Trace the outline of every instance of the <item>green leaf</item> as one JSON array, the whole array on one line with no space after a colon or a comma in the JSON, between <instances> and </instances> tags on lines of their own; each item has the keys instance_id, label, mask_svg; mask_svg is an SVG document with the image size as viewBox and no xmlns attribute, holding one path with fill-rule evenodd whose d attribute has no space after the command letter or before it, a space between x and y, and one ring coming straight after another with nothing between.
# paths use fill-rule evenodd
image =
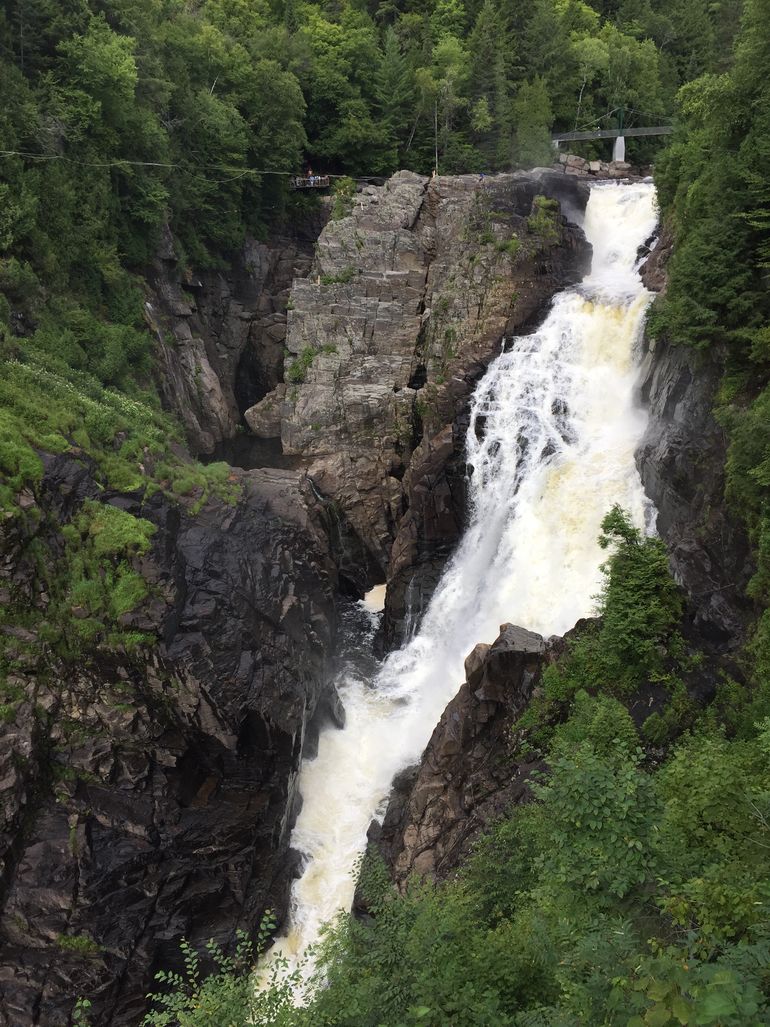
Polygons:
<instances>
[{"instance_id":1,"label":"green leaf","mask_svg":"<svg viewBox=\"0 0 770 1027\"><path fill-rule=\"evenodd\" d=\"M681 1025L688 1025L691 1021L691 1015L692 1013L690 1005L682 996L676 996L672 1002L672 1013Z\"/></svg>"},{"instance_id":2,"label":"green leaf","mask_svg":"<svg viewBox=\"0 0 770 1027\"><path fill-rule=\"evenodd\" d=\"M666 1027L670 1020L670 1011L667 1006L659 1005L653 1007L646 1012L644 1019L644 1023L650 1027Z\"/></svg>"}]
</instances>

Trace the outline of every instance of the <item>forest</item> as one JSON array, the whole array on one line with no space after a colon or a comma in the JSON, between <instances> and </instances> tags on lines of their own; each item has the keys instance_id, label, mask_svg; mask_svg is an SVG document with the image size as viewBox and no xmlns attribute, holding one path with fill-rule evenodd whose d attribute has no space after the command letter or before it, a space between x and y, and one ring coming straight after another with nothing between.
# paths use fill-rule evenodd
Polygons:
<instances>
[{"instance_id":1,"label":"forest","mask_svg":"<svg viewBox=\"0 0 770 1027\"><path fill-rule=\"evenodd\" d=\"M517 729L514 744L548 763L534 802L513 811L482 838L456 879L436 887L417 881L401 898L391 891L384 868L370 856L360 870L371 918L330 924L307 1009L294 1008L289 980L279 976L256 995L249 974L274 925L266 918L255 952L246 936L236 954L210 953L219 971L204 979L196 952L185 949L186 974L162 974L148 1027L240 1027L249 1023L290 1027L556 1027L578 1025L749 1027L770 1023L770 161L770 0L326 0L5 0L0 11L0 503L7 524L19 516L18 495L42 479L40 452L84 451L105 488L210 494L233 498L226 467L179 460L180 426L161 404L153 372L153 338L144 325L142 281L165 227L170 226L183 267L222 268L247 236L266 239L314 201L290 193L288 176L304 170L355 177L386 176L396 170L491 173L551 163L551 132L625 124L675 124L670 140L628 143L635 161L654 164L662 222L675 242L666 291L653 305L647 331L716 362L723 377L715 412L728 440L724 499L750 537L756 569L748 589L754 620L736 666L705 709L690 701L683 683L702 657L683 634L684 596L669 574L663 543L640 535L620 510L609 511L598 544L608 550L598 626L577 634ZM48 645L75 662L94 645L139 646L144 637L121 628L121 616L142 600L147 588L128 560L147 551L154 529L147 521L89 500L65 528L66 554L54 569L37 554L51 602L42 627ZM666 711L640 735L626 709L631 695L647 681L663 682L671 697ZM5 639L0 640L1 718L7 723L20 700ZM91 1024L88 998L81 999L72 1023ZM147 461L148 480L137 478L137 459Z\"/></svg>"}]
</instances>

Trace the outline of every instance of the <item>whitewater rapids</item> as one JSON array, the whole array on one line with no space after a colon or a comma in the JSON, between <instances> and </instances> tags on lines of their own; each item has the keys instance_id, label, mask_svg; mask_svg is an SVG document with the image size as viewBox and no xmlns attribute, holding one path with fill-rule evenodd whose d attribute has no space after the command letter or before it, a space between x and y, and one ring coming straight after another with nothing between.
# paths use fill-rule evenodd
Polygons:
<instances>
[{"instance_id":1,"label":"whitewater rapids","mask_svg":"<svg viewBox=\"0 0 770 1027\"><path fill-rule=\"evenodd\" d=\"M614 503L620 503L641 528L647 505L633 456L647 421L634 399L638 342L649 298L636 270L638 248L654 231L657 219L654 187L650 183L597 185L591 190L583 228L593 248L592 270L579 286L557 296L540 330L518 338L490 366L473 395L466 447L470 475L470 524L431 601L416 635L385 660L374 680L364 682L349 675L337 684L348 715L344 730L329 728L321 734L317 758L302 763L300 787L304 802L290 843L305 855L305 870L292 889L289 934L274 946L293 964L339 910L350 910L354 889L353 866L364 848L368 824L383 808L394 774L419 758L444 708L464 680L463 659L478 642L494 642L501 622L511 622L546 635L561 634L594 610L603 554L596 542L602 518Z\"/></svg>"}]
</instances>

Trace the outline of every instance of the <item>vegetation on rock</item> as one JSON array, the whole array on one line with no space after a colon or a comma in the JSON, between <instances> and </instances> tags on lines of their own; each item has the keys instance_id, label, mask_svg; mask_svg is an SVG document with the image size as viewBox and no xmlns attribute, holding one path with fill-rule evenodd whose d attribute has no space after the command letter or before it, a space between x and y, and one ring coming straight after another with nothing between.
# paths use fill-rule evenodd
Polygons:
<instances>
[{"instance_id":1,"label":"vegetation on rock","mask_svg":"<svg viewBox=\"0 0 770 1027\"><path fill-rule=\"evenodd\" d=\"M760 611L749 657L757 682L770 680L770 441L768 415L770 407L770 293L766 284L770 262L770 189L766 167L770 152L770 87L763 70L770 58L770 6L766 0L746 0L742 27L736 43L733 68L721 74L708 73L683 87L679 95L681 133L657 163L656 176L663 211L673 228L677 244L669 267L669 284L664 298L656 304L650 319L653 332L706 351L725 371L717 415L731 439L727 467L727 499L747 526L754 545L758 569L749 590Z\"/></svg>"},{"instance_id":2,"label":"vegetation on rock","mask_svg":"<svg viewBox=\"0 0 770 1027\"><path fill-rule=\"evenodd\" d=\"M159 489L186 500L193 513L213 493L233 503L240 489L225 464L203 468L175 454L182 430L161 405L154 375L154 339L144 323L143 277L169 227L181 267L223 267L248 234L261 239L301 204L288 193L288 176L307 162L339 176L332 216L345 218L354 195L353 176L386 174L398 168L476 173L548 162L551 131L617 122L620 106L630 118L666 121L678 97L680 132L656 164L661 205L677 236L668 291L651 316L652 330L715 355L726 370L718 414L730 438L726 496L744 520L754 544L758 568L750 587L758 618L744 661L745 682L725 678L704 710L693 701L687 683L699 657L684 640L681 592L668 576L662 543L641 536L618 509L607 515L602 544L610 548L599 619L573 635L510 742L548 765L532 803L516 808L488 833L458 878L440 886L416 881L403 897L391 892L384 868L369 860L361 873L371 920L342 919L328 930L307 1009L292 1006L289 978L254 993L246 940L232 958L211 947L216 973L207 977L191 947L184 948L186 975L165 974L148 1026L226 1024L519 1027L589 1024L746 1026L770 1023L770 863L770 300L766 282L770 257L770 0L534 0L421 0L354 3L114 0L9 0L0 13L0 473L3 544L36 572L33 597L15 579L4 594L0 662L0 722L11 724L26 696L20 682L35 658L70 671L99 649L127 649L147 641L130 617L153 592L141 571L155 532L152 523L112 503L129 494L135 512ZM87 469L91 492L57 518L40 503L44 468L56 453ZM551 201L538 197L527 228L546 245L555 238ZM60 956L93 958L96 944L85 934L58 934ZM634 698L654 685L666 697L639 726L628 712ZM521 240L497 241L482 210L477 239L515 257ZM301 383L317 351L308 347L287 370L289 382ZM641 141L631 153L646 159L658 144ZM87 1023L88 1000L74 1014Z\"/></svg>"}]
</instances>

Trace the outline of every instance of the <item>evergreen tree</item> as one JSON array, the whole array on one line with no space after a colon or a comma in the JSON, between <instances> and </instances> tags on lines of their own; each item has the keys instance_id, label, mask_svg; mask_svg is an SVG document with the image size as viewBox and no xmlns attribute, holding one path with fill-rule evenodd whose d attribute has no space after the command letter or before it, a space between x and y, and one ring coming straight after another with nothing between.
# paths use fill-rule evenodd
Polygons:
<instances>
[{"instance_id":1,"label":"evergreen tree","mask_svg":"<svg viewBox=\"0 0 770 1027\"><path fill-rule=\"evenodd\" d=\"M535 77L532 82L524 82L520 87L513 104L513 116L515 127L514 159L517 166L526 167L550 164L553 154L550 132L553 116L545 81L542 77Z\"/></svg>"},{"instance_id":2,"label":"evergreen tree","mask_svg":"<svg viewBox=\"0 0 770 1027\"><path fill-rule=\"evenodd\" d=\"M480 146L490 165L504 165L510 156L511 114L510 91L506 70L515 60L513 45L506 34L501 16L493 0L484 0L469 38L469 67L468 90L475 114L475 122L472 127ZM486 112L486 119L480 116Z\"/></svg>"},{"instance_id":3,"label":"evergreen tree","mask_svg":"<svg viewBox=\"0 0 770 1027\"><path fill-rule=\"evenodd\" d=\"M380 114L381 124L386 133L387 143L393 150L392 167L396 165L400 148L406 141L404 129L408 121L408 115L413 109L414 88L412 75L408 64L402 52L395 31L390 27L385 34L384 46L381 59L375 74L375 101Z\"/></svg>"}]
</instances>

